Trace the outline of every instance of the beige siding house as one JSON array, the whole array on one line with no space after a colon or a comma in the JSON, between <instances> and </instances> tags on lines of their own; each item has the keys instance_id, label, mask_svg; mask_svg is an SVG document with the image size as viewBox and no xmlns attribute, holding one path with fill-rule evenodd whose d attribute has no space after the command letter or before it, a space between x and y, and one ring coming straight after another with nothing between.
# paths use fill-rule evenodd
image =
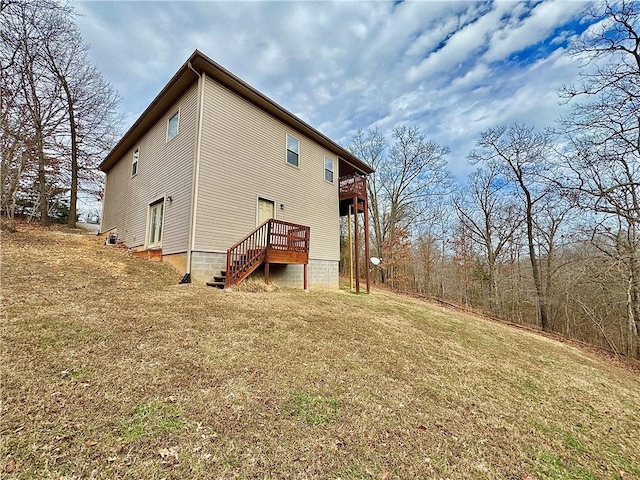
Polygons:
<instances>
[{"instance_id":1,"label":"beige siding house","mask_svg":"<svg viewBox=\"0 0 640 480\"><path fill-rule=\"evenodd\" d=\"M242 279L254 270L285 285L301 287L308 271L309 287L338 288L339 236L339 217L346 212L345 199L351 195L341 195L340 178L364 178L373 170L349 152L196 50L179 70L102 163L100 167L107 175L101 228L137 253L148 253L172 264L185 274L185 281L209 282L229 269L237 269ZM241 265L249 257L253 257L253 265ZM264 246L264 253L258 257L256 252Z\"/></svg>"}]
</instances>

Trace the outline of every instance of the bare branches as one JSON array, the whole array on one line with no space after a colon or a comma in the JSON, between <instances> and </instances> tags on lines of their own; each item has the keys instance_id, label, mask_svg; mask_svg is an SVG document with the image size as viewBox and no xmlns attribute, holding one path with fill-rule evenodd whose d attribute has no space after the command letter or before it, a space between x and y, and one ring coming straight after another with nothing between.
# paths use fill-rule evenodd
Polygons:
<instances>
[{"instance_id":1,"label":"bare branches","mask_svg":"<svg viewBox=\"0 0 640 480\"><path fill-rule=\"evenodd\" d=\"M12 216L15 211L17 196L30 203L31 214L38 204L41 223L46 223L51 212L57 216L68 208L69 225L75 225L75 208L77 189L88 181L95 182L94 170L101 156L113 144L119 124L116 112L119 97L87 58L87 47L74 23L75 13L70 5L51 0L11 0L3 2L0 20L0 59L3 66L1 75L3 144L12 147L3 151L2 166L2 209ZM37 180L27 181L35 164L38 172ZM38 199L33 199L27 189L38 188ZM70 193L70 201L59 201ZM55 205L69 204L56 210Z\"/></svg>"},{"instance_id":2,"label":"bare branches","mask_svg":"<svg viewBox=\"0 0 640 480\"><path fill-rule=\"evenodd\" d=\"M523 205L523 222L526 226L526 231L530 262L537 295L541 327L547 331L550 327L547 293L551 279L545 284L536 248L536 205L548 195L549 191L542 180L550 176L551 163L548 158L552 152L548 133L539 133L523 125L514 124L507 127L495 127L481 133L478 148L469 154L470 161L474 163L482 162L501 174L512 186L514 192L521 196Z\"/></svg>"},{"instance_id":3,"label":"bare branches","mask_svg":"<svg viewBox=\"0 0 640 480\"><path fill-rule=\"evenodd\" d=\"M460 223L469 233L472 239L484 253L484 260L486 264L490 288L489 307L496 314L500 314L498 295L497 266L500 258L506 247L522 224L522 218L516 204L512 200L511 189L508 182L500 172L498 165L492 164L485 169L479 168L469 177L469 185L454 200L454 204Z\"/></svg>"},{"instance_id":4,"label":"bare branches","mask_svg":"<svg viewBox=\"0 0 640 480\"><path fill-rule=\"evenodd\" d=\"M570 140L571 149L564 168L571 174L565 188L583 210L605 216L594 224L592 238L596 248L625 265L627 273L628 352L640 357L640 343L636 337L640 320L640 4L636 1L624 1L618 2L606 2L603 12L594 12L592 17L599 21L572 44L571 55L582 61L580 88L566 86L560 93L567 100L582 102L574 105L572 115L563 119L561 123Z\"/></svg>"},{"instance_id":5,"label":"bare branches","mask_svg":"<svg viewBox=\"0 0 640 480\"><path fill-rule=\"evenodd\" d=\"M395 252L391 246L400 244L416 230L415 224L425 212L425 205L430 199L447 194L451 184L450 175L446 168L445 157L449 149L426 139L417 127L400 126L392 132L393 143L390 149L384 137L376 130L365 133L360 131L353 137L351 150L372 165L377 171L369 178L371 221L374 232L374 247L378 256L384 258L386 265L392 265ZM390 280L393 278L393 273L390 269L385 277Z\"/></svg>"}]
</instances>

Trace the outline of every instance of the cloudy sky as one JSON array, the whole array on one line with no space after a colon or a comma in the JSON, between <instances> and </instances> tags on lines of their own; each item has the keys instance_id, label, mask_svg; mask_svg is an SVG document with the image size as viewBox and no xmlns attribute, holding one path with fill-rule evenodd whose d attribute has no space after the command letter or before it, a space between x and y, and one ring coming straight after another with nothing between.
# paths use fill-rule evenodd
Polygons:
<instances>
[{"instance_id":1,"label":"cloudy sky","mask_svg":"<svg viewBox=\"0 0 640 480\"><path fill-rule=\"evenodd\" d=\"M122 95L121 109L128 128L194 50L198 49L333 139L345 146L357 129L379 128L387 137L396 125L418 125L427 137L450 147L449 168L461 180L471 170L465 158L484 128L518 121L540 128L551 125L567 107L559 105L557 89L576 80L577 64L566 55L568 41L588 28L585 10L590 4L580 1L542 1L525 2L504 1L490 2L436 1L404 2L266 2L175 2L81 1L75 3L83 36L91 45L91 58Z\"/></svg>"}]
</instances>

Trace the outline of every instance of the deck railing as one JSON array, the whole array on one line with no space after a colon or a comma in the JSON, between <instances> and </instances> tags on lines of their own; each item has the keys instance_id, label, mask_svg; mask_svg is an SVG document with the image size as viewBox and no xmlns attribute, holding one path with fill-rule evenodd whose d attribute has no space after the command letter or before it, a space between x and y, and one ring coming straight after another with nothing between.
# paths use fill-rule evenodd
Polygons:
<instances>
[{"instance_id":1,"label":"deck railing","mask_svg":"<svg viewBox=\"0 0 640 480\"><path fill-rule=\"evenodd\" d=\"M228 249L225 286L229 287L242 281L258 267L266 259L267 249L271 248L277 250L308 253L309 247L310 227L273 219L269 219L260 225L243 239Z\"/></svg>"},{"instance_id":2,"label":"deck railing","mask_svg":"<svg viewBox=\"0 0 640 480\"><path fill-rule=\"evenodd\" d=\"M309 227L273 219L269 219L271 226L269 233L269 247L279 250L283 250L304 253L308 253L309 247L310 228Z\"/></svg>"},{"instance_id":3,"label":"deck railing","mask_svg":"<svg viewBox=\"0 0 640 480\"><path fill-rule=\"evenodd\" d=\"M366 198L367 194L366 177L355 173L343 176L339 180L339 185L340 199L357 197L362 198Z\"/></svg>"}]
</instances>

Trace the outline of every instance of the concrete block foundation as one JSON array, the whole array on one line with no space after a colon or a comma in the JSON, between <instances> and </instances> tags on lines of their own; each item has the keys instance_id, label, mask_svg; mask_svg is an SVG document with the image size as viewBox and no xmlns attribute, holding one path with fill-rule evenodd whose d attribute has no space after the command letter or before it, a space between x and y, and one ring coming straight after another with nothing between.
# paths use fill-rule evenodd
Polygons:
<instances>
[{"instance_id":1,"label":"concrete block foundation","mask_svg":"<svg viewBox=\"0 0 640 480\"><path fill-rule=\"evenodd\" d=\"M212 280L214 276L220 275L221 271L226 269L226 253L204 252L192 252L191 278L192 282L203 283ZM326 289L337 290L339 286L339 261L310 259L308 267L308 288L313 289ZM270 264L270 282L276 283L281 286L295 288L303 288L303 265L295 264L284 265L278 264ZM248 277L257 281L264 281L263 267L261 266Z\"/></svg>"}]
</instances>

